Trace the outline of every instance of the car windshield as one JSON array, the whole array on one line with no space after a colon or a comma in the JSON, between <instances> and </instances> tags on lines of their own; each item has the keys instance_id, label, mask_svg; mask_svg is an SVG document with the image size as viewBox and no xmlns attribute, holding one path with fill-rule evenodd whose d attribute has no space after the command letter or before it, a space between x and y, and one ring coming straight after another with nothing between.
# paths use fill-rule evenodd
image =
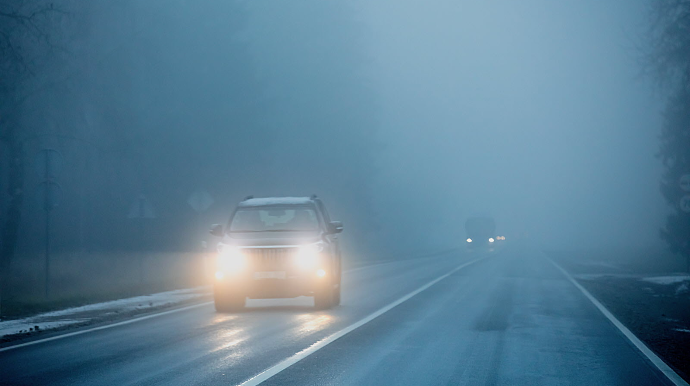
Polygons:
<instances>
[{"instance_id":1,"label":"car windshield","mask_svg":"<svg viewBox=\"0 0 690 386\"><path fill-rule=\"evenodd\" d=\"M312 208L304 207L295 208L258 207L254 208L243 208L238 210L231 221L230 232L264 232L317 231L319 225L315 211Z\"/></svg>"}]
</instances>

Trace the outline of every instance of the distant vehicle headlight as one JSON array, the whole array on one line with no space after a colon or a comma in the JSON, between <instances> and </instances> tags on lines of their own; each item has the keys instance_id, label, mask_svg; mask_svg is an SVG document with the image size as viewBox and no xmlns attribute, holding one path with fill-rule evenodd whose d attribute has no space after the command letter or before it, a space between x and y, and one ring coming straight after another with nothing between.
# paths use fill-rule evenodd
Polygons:
<instances>
[{"instance_id":1,"label":"distant vehicle headlight","mask_svg":"<svg viewBox=\"0 0 690 386\"><path fill-rule=\"evenodd\" d=\"M494 238L489 238L489 242L492 243L495 241Z\"/></svg>"},{"instance_id":2,"label":"distant vehicle headlight","mask_svg":"<svg viewBox=\"0 0 690 386\"><path fill-rule=\"evenodd\" d=\"M471 238L467 238L466 242L467 240L467 243L471 243L472 241L472 239Z\"/></svg>"},{"instance_id":3,"label":"distant vehicle headlight","mask_svg":"<svg viewBox=\"0 0 690 386\"><path fill-rule=\"evenodd\" d=\"M244 256L239 248L225 245L220 248L217 260L217 267L220 272L224 275L224 273L231 273L240 271L244 268L246 263Z\"/></svg>"},{"instance_id":4,"label":"distant vehicle headlight","mask_svg":"<svg viewBox=\"0 0 690 386\"><path fill-rule=\"evenodd\" d=\"M313 268L317 264L320 253L323 251L324 247L323 243L319 242L317 243L300 246L298 252L296 256L295 263L301 268L306 269Z\"/></svg>"}]
</instances>

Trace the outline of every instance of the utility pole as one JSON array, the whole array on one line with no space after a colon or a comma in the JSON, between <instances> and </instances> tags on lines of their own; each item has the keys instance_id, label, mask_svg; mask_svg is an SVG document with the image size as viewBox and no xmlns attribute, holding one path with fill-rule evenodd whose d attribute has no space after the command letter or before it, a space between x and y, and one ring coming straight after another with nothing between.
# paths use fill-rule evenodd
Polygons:
<instances>
[{"instance_id":1,"label":"utility pole","mask_svg":"<svg viewBox=\"0 0 690 386\"><path fill-rule=\"evenodd\" d=\"M43 199L43 208L46 214L45 219L45 279L44 286L45 298L49 300L51 292L50 289L51 277L50 273L51 235L51 213L54 208L58 206L61 189L59 185L55 180L61 165L61 155L57 150L51 149L43 149L37 154L36 158L35 167L38 174L43 178L43 182L39 186L39 191Z\"/></svg>"}]
</instances>

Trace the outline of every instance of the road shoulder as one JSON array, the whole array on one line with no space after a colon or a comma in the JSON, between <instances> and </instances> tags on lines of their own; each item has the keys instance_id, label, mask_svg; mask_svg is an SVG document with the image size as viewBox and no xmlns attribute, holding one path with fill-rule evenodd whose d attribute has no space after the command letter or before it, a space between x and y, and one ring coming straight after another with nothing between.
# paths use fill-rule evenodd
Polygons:
<instances>
[{"instance_id":1,"label":"road shoulder","mask_svg":"<svg viewBox=\"0 0 690 386\"><path fill-rule=\"evenodd\" d=\"M579 288L583 291L604 314L609 313L615 320L611 320L613 324L620 324L629 334L623 333L649 358L653 363L656 356L661 363L660 370L678 385L687 385L690 378L690 332L690 277L678 274L643 274L618 268L615 264L600 262L594 265L592 261L571 259L561 254L548 254L551 261Z\"/></svg>"}]
</instances>

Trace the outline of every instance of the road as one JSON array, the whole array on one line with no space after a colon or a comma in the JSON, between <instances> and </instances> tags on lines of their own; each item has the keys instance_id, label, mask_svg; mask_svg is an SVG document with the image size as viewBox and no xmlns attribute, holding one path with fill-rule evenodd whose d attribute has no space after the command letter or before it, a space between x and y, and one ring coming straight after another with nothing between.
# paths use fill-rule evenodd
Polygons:
<instances>
[{"instance_id":1,"label":"road","mask_svg":"<svg viewBox=\"0 0 690 386\"><path fill-rule=\"evenodd\" d=\"M312 311L310 298L251 301L247 311L236 314L218 314L210 304L128 324L0 352L0 383L6 385L186 385L241 384L334 333L341 331L448 273L453 273L267 379L265 385L658 385L670 384L578 289L540 253L527 247L507 247L499 252L455 252L431 258L415 259L361 267L345 272L342 306L326 311ZM454 272L458 266L479 259Z\"/></svg>"}]
</instances>

